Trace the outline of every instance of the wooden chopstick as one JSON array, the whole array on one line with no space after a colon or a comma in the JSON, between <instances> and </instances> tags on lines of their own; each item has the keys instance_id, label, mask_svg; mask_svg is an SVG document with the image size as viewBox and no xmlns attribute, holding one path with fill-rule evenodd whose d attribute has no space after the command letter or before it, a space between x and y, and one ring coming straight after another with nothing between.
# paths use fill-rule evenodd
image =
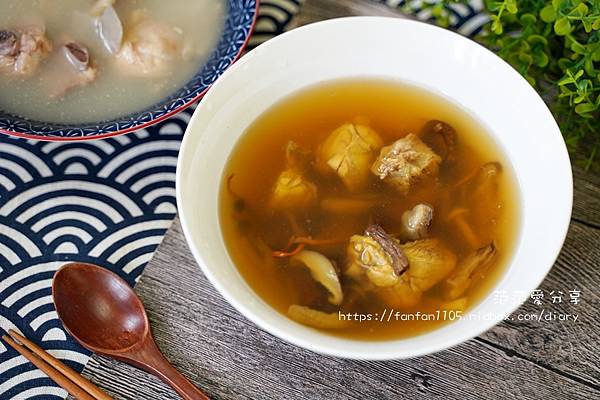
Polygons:
<instances>
[{"instance_id":1,"label":"wooden chopstick","mask_svg":"<svg viewBox=\"0 0 600 400\"><path fill-rule=\"evenodd\" d=\"M84 400L113 400L109 396L91 382L80 375L72 369L52 356L37 345L13 330L8 331L9 336L5 335L1 338L46 374L51 379L77 399Z\"/></svg>"}]
</instances>

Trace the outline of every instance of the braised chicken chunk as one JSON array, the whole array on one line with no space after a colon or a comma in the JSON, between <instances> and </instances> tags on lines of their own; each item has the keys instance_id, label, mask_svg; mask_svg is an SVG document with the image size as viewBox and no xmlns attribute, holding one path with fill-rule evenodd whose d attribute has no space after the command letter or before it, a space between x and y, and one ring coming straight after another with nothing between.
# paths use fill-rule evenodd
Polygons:
<instances>
[{"instance_id":1,"label":"braised chicken chunk","mask_svg":"<svg viewBox=\"0 0 600 400\"><path fill-rule=\"evenodd\" d=\"M372 129L367 126L358 124L347 123L333 131L319 148L317 164L323 173L330 174L336 174L350 191L354 192L363 189L367 184L369 176L369 169L375 157L376 151L382 146L382 141L378 134Z\"/></svg>"},{"instance_id":2,"label":"braised chicken chunk","mask_svg":"<svg viewBox=\"0 0 600 400\"><path fill-rule=\"evenodd\" d=\"M389 146L383 147L377 159L371 168L372 173L385 182L397 189L400 193L404 194L408 193L412 185L422 178L429 175L433 175L437 173L441 158L426 145L414 134L408 134L407 136L398 140Z\"/></svg>"},{"instance_id":3,"label":"braised chicken chunk","mask_svg":"<svg viewBox=\"0 0 600 400\"><path fill-rule=\"evenodd\" d=\"M40 64L48 55L52 49L52 45L46 34L44 26L31 26L13 30L0 29L0 72L4 72L9 74L26 76L34 73Z\"/></svg>"},{"instance_id":4,"label":"braised chicken chunk","mask_svg":"<svg viewBox=\"0 0 600 400\"><path fill-rule=\"evenodd\" d=\"M182 32L177 28L155 20L142 10L136 10L125 23L126 33L121 47L117 55L117 62L124 72L131 75L140 76L162 74L180 58L182 43Z\"/></svg>"}]
</instances>

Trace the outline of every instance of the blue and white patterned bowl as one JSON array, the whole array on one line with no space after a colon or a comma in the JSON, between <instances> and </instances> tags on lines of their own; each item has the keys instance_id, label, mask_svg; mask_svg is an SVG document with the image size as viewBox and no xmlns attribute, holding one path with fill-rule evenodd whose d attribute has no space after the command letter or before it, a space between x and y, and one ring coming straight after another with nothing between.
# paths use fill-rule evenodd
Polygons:
<instances>
[{"instance_id":1,"label":"blue and white patterned bowl","mask_svg":"<svg viewBox=\"0 0 600 400\"><path fill-rule=\"evenodd\" d=\"M163 120L183 110L200 99L216 79L240 56L247 44L257 17L259 0L227 0L228 8L223 34L217 46L210 57L193 78L174 94L154 105L142 111L113 120L104 121L82 125L64 125L31 120L6 113L0 110L0 132L9 135L41 140L69 141L98 139L123 134L147 127Z\"/></svg>"}]
</instances>

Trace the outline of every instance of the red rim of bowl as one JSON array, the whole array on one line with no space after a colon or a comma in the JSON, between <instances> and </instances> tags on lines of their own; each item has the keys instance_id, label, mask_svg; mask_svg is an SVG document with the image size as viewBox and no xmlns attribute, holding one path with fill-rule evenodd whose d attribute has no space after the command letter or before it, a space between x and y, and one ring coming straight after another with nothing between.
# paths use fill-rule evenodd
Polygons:
<instances>
[{"instance_id":1,"label":"red rim of bowl","mask_svg":"<svg viewBox=\"0 0 600 400\"><path fill-rule=\"evenodd\" d=\"M158 123L175 115L184 110L195 103L199 101L212 86L211 84L198 94L191 100L179 107L151 121L133 127L95 136L67 137L46 137L16 132L6 129L0 128L0 133L10 136L42 141L63 142L85 141L108 138L132 132L143 129ZM237 54L227 68L234 64L239 59L246 48L253 33L257 22L260 0L256 0L256 4L255 11L249 33Z\"/></svg>"}]
</instances>

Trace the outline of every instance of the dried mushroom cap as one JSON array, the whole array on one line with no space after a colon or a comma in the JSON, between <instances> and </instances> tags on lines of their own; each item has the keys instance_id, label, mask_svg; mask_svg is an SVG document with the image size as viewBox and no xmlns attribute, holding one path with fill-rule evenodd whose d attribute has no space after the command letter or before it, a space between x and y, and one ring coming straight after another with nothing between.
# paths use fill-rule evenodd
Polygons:
<instances>
[{"instance_id":1,"label":"dried mushroom cap","mask_svg":"<svg viewBox=\"0 0 600 400\"><path fill-rule=\"evenodd\" d=\"M402 216L402 235L406 238L412 240L421 239L427 236L429 227L432 223L434 211L430 205L423 203L417 205L410 210L405 211Z\"/></svg>"},{"instance_id":2,"label":"dried mushroom cap","mask_svg":"<svg viewBox=\"0 0 600 400\"><path fill-rule=\"evenodd\" d=\"M365 234L375 240L391 258L394 271L398 276L402 275L409 267L409 263L397 240L387 234L381 226L376 224L370 224L365 231Z\"/></svg>"},{"instance_id":3,"label":"dried mushroom cap","mask_svg":"<svg viewBox=\"0 0 600 400\"><path fill-rule=\"evenodd\" d=\"M17 36L14 32L6 30L0 30L0 56L14 56L17 51Z\"/></svg>"},{"instance_id":4,"label":"dried mushroom cap","mask_svg":"<svg viewBox=\"0 0 600 400\"><path fill-rule=\"evenodd\" d=\"M424 142L446 161L453 161L457 144L456 131L450 124L439 120L430 120L424 126L420 134Z\"/></svg>"},{"instance_id":5,"label":"dried mushroom cap","mask_svg":"<svg viewBox=\"0 0 600 400\"><path fill-rule=\"evenodd\" d=\"M64 47L65 54L67 59L74 67L80 71L85 71L89 67L90 59L89 53L87 48L80 44L75 42L69 42Z\"/></svg>"}]
</instances>

